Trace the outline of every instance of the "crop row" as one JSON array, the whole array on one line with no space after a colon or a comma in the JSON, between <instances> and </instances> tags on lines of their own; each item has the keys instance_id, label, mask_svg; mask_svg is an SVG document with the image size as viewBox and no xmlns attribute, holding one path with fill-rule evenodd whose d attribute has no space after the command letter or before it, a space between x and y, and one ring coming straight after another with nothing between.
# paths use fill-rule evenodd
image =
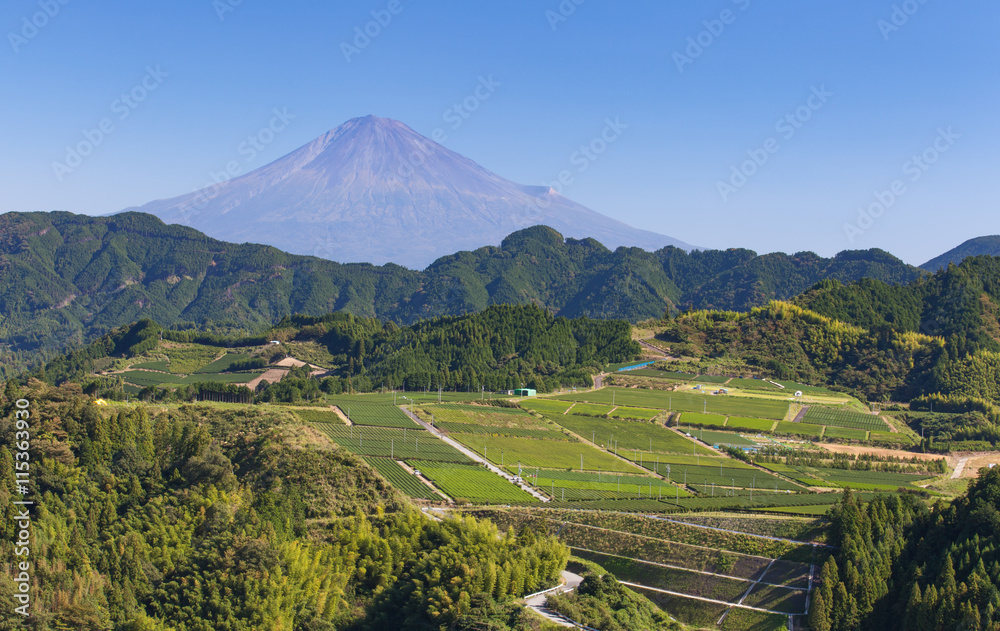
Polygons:
<instances>
[{"instance_id":1,"label":"crop row","mask_svg":"<svg viewBox=\"0 0 1000 631\"><path fill-rule=\"evenodd\" d=\"M407 460L407 464L419 471L455 500L466 500L476 503L534 502L535 498L506 479L479 465L444 463L415 460Z\"/></svg>"},{"instance_id":2,"label":"crop row","mask_svg":"<svg viewBox=\"0 0 1000 631\"><path fill-rule=\"evenodd\" d=\"M414 475L396 462L390 459L365 456L364 460L384 477L394 487L405 494L413 498L431 500L438 500L442 498Z\"/></svg>"},{"instance_id":3,"label":"crop row","mask_svg":"<svg viewBox=\"0 0 1000 631\"><path fill-rule=\"evenodd\" d=\"M354 424L381 427L414 428L418 427L411 419L398 408L390 404L352 401L346 398L336 397L328 397L328 402L339 407Z\"/></svg>"},{"instance_id":4,"label":"crop row","mask_svg":"<svg viewBox=\"0 0 1000 631\"><path fill-rule=\"evenodd\" d=\"M445 421L435 421L435 426L446 432L518 437L559 441L570 440L567 436L561 432L549 429L539 428L505 427Z\"/></svg>"},{"instance_id":5,"label":"crop row","mask_svg":"<svg viewBox=\"0 0 1000 631\"><path fill-rule=\"evenodd\" d=\"M471 461L468 457L444 442L422 430L410 430L404 437L403 430L396 430L392 432L386 428L348 427L343 425L317 424L316 427L322 431L341 447L358 455L388 457L396 459L419 458L449 462L467 463Z\"/></svg>"},{"instance_id":6,"label":"crop row","mask_svg":"<svg viewBox=\"0 0 1000 631\"><path fill-rule=\"evenodd\" d=\"M493 462L502 466L520 464L531 467L569 469L592 471L619 471L639 473L635 468L610 454L581 442L542 440L501 436L487 436L476 434L456 434L450 436Z\"/></svg>"},{"instance_id":7,"label":"crop row","mask_svg":"<svg viewBox=\"0 0 1000 631\"><path fill-rule=\"evenodd\" d=\"M884 422L875 415L865 414L844 409L837 409L812 406L806 412L803 418L805 422L823 425L877 431L885 431L887 428Z\"/></svg>"},{"instance_id":8,"label":"crop row","mask_svg":"<svg viewBox=\"0 0 1000 631\"><path fill-rule=\"evenodd\" d=\"M706 412L716 414L780 420L786 415L789 405L787 401L721 395L715 396L682 392L611 387L568 395L559 395L560 399L665 410L676 412Z\"/></svg>"},{"instance_id":9,"label":"crop row","mask_svg":"<svg viewBox=\"0 0 1000 631\"><path fill-rule=\"evenodd\" d=\"M659 424L650 422L601 419L569 415L560 415L552 418L556 423L592 442L610 451L617 449L622 453L637 450L665 453L709 455L715 453L700 445Z\"/></svg>"}]
</instances>

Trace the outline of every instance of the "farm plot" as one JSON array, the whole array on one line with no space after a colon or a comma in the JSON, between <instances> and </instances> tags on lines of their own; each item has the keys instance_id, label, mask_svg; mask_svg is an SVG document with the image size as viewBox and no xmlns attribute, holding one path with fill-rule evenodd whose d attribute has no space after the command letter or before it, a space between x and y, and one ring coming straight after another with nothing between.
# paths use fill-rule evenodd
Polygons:
<instances>
[{"instance_id":1,"label":"farm plot","mask_svg":"<svg viewBox=\"0 0 1000 631\"><path fill-rule=\"evenodd\" d=\"M902 433L897 433L878 431L871 431L869 435L869 440L887 442L899 444L912 444L913 442L911 438L907 435Z\"/></svg>"},{"instance_id":2,"label":"farm plot","mask_svg":"<svg viewBox=\"0 0 1000 631\"><path fill-rule=\"evenodd\" d=\"M436 420L434 424L437 428L449 433L461 433L530 438L550 440L571 440L564 433L550 429L524 428L520 427L484 426L471 424Z\"/></svg>"},{"instance_id":3,"label":"farm plot","mask_svg":"<svg viewBox=\"0 0 1000 631\"><path fill-rule=\"evenodd\" d=\"M613 452L616 444L620 454L635 449L662 453L673 453L715 455L713 452L658 424L648 422L624 421L565 415L554 417L555 422L582 437Z\"/></svg>"},{"instance_id":4,"label":"farm plot","mask_svg":"<svg viewBox=\"0 0 1000 631\"><path fill-rule=\"evenodd\" d=\"M170 345L157 350L168 357L170 371L176 374L191 374L215 361L225 351L215 347L196 344Z\"/></svg>"},{"instance_id":5,"label":"farm plot","mask_svg":"<svg viewBox=\"0 0 1000 631\"><path fill-rule=\"evenodd\" d=\"M168 372L168 360L158 360L156 361L150 361L138 363L131 366L132 369L136 369L149 370L163 372Z\"/></svg>"},{"instance_id":6,"label":"farm plot","mask_svg":"<svg viewBox=\"0 0 1000 631\"><path fill-rule=\"evenodd\" d=\"M742 603L746 605L789 614L805 614L807 591L769 585L757 584ZM768 580L766 575L764 581Z\"/></svg>"},{"instance_id":7,"label":"farm plot","mask_svg":"<svg viewBox=\"0 0 1000 631\"><path fill-rule=\"evenodd\" d=\"M416 411L426 420L432 420L437 426L440 422L459 423L484 427L523 428L546 428L545 422L523 410L482 406L450 404L425 405Z\"/></svg>"},{"instance_id":8,"label":"farm plot","mask_svg":"<svg viewBox=\"0 0 1000 631\"><path fill-rule=\"evenodd\" d=\"M376 458L364 456L364 461L377 471L395 488L412 498L430 500L441 500L442 498L419 479L395 461L387 458Z\"/></svg>"},{"instance_id":9,"label":"farm plot","mask_svg":"<svg viewBox=\"0 0 1000 631\"><path fill-rule=\"evenodd\" d=\"M414 458L446 462L465 463L472 462L467 456L425 431L418 429L411 430L390 428L364 427L327 424L317 424L316 427L341 447L358 455L384 457L399 459Z\"/></svg>"},{"instance_id":10,"label":"farm plot","mask_svg":"<svg viewBox=\"0 0 1000 631\"><path fill-rule=\"evenodd\" d=\"M689 373L685 373L659 370L654 368L641 368L621 373L625 376L634 376L685 381L693 379L695 375Z\"/></svg>"},{"instance_id":11,"label":"farm plot","mask_svg":"<svg viewBox=\"0 0 1000 631\"><path fill-rule=\"evenodd\" d=\"M786 469L792 469L785 474L808 485L841 488L848 487L861 490L894 490L900 487L912 487L919 481L934 477L934 474L919 474L848 470L831 468L807 467L786 467ZM769 469L776 470L773 465L765 465Z\"/></svg>"},{"instance_id":12,"label":"farm plot","mask_svg":"<svg viewBox=\"0 0 1000 631\"><path fill-rule=\"evenodd\" d=\"M217 383L240 384L247 383L260 376L264 372L259 371L255 372L229 373L215 373L193 374L178 380L177 383L181 385L187 385L197 383Z\"/></svg>"},{"instance_id":13,"label":"farm plot","mask_svg":"<svg viewBox=\"0 0 1000 631\"><path fill-rule=\"evenodd\" d=\"M744 495L725 497L713 497L682 498L674 503L685 509L694 510L719 510L733 508L745 508L762 509L773 508L785 511L785 507L828 507L840 501L841 497L840 493L775 493L771 491L755 492L752 497ZM875 493L856 493L857 498L862 501L870 501ZM793 510L788 512L802 512Z\"/></svg>"},{"instance_id":14,"label":"farm plot","mask_svg":"<svg viewBox=\"0 0 1000 631\"><path fill-rule=\"evenodd\" d=\"M420 427L398 408L390 404L366 402L359 402L346 397L327 397L328 402L339 407L354 424L380 427L416 429Z\"/></svg>"},{"instance_id":15,"label":"farm plot","mask_svg":"<svg viewBox=\"0 0 1000 631\"><path fill-rule=\"evenodd\" d=\"M331 410L315 409L296 409L292 411L296 416L305 422L310 423L319 423L339 425L344 424L340 416Z\"/></svg>"},{"instance_id":16,"label":"farm plot","mask_svg":"<svg viewBox=\"0 0 1000 631\"><path fill-rule=\"evenodd\" d=\"M788 434L814 438L818 438L823 434L824 428L823 426L806 423L797 423L785 421L779 421L774 431L781 434Z\"/></svg>"},{"instance_id":17,"label":"farm plot","mask_svg":"<svg viewBox=\"0 0 1000 631\"><path fill-rule=\"evenodd\" d=\"M727 417L721 415L698 413L686 412L679 415L678 425L679 429L685 426L699 426L724 427L726 424Z\"/></svg>"},{"instance_id":18,"label":"farm plot","mask_svg":"<svg viewBox=\"0 0 1000 631\"><path fill-rule=\"evenodd\" d=\"M446 463L415 460L407 460L407 464L416 469L431 480L446 493L457 501L464 500L481 503L505 503L512 502L525 503L538 502L535 498L506 479L478 465Z\"/></svg>"},{"instance_id":19,"label":"farm plot","mask_svg":"<svg viewBox=\"0 0 1000 631\"><path fill-rule=\"evenodd\" d=\"M868 431L863 429L858 429L830 426L832 427L827 427L823 437L836 438L840 438L858 440L867 440L868 436Z\"/></svg>"},{"instance_id":20,"label":"farm plot","mask_svg":"<svg viewBox=\"0 0 1000 631\"><path fill-rule=\"evenodd\" d=\"M553 399L531 399L520 402L520 406L527 410L548 414L563 414L574 404L573 402L561 401Z\"/></svg>"},{"instance_id":21,"label":"farm plot","mask_svg":"<svg viewBox=\"0 0 1000 631\"><path fill-rule=\"evenodd\" d=\"M574 415L590 416L595 417L603 417L610 413L614 406L592 404L588 403L578 403L573 406L572 411Z\"/></svg>"},{"instance_id":22,"label":"farm plot","mask_svg":"<svg viewBox=\"0 0 1000 631\"><path fill-rule=\"evenodd\" d=\"M227 372L234 363L248 359L252 356L248 354L234 353L227 353L209 364L194 371L194 373L216 373Z\"/></svg>"},{"instance_id":23,"label":"farm plot","mask_svg":"<svg viewBox=\"0 0 1000 631\"><path fill-rule=\"evenodd\" d=\"M801 487L769 473L752 468L732 467L723 465L715 466L676 464L668 462L651 462L643 459L642 466L673 481L691 487L695 487L700 491L709 492L712 485L719 487L752 488L769 490L802 491ZM717 494L724 494L724 489L716 489Z\"/></svg>"},{"instance_id":24,"label":"farm plot","mask_svg":"<svg viewBox=\"0 0 1000 631\"><path fill-rule=\"evenodd\" d=\"M782 389L768 381L761 379L733 378L728 385L738 388L749 390L762 390L772 392L780 392Z\"/></svg>"},{"instance_id":25,"label":"farm plot","mask_svg":"<svg viewBox=\"0 0 1000 631\"><path fill-rule=\"evenodd\" d=\"M788 620L786 616L778 614L772 614L741 608L734 607L730 610L721 627L722 631L788 631Z\"/></svg>"},{"instance_id":26,"label":"farm plot","mask_svg":"<svg viewBox=\"0 0 1000 631\"><path fill-rule=\"evenodd\" d=\"M731 378L727 376L707 375L699 375L692 380L698 383L717 384L724 384L730 380Z\"/></svg>"},{"instance_id":27,"label":"farm plot","mask_svg":"<svg viewBox=\"0 0 1000 631\"><path fill-rule=\"evenodd\" d=\"M710 445L717 445L741 447L746 446L759 446L757 443L736 433L699 429L692 432L692 436Z\"/></svg>"},{"instance_id":28,"label":"farm plot","mask_svg":"<svg viewBox=\"0 0 1000 631\"><path fill-rule=\"evenodd\" d=\"M772 421L753 418L745 418L730 416L725 426L737 429L760 432L769 432L773 430L775 423Z\"/></svg>"},{"instance_id":29,"label":"farm plot","mask_svg":"<svg viewBox=\"0 0 1000 631\"><path fill-rule=\"evenodd\" d=\"M181 379L175 375L156 372L137 370L132 370L123 372L122 376L125 381L136 386L142 387L155 386L171 386L178 385Z\"/></svg>"},{"instance_id":30,"label":"farm plot","mask_svg":"<svg viewBox=\"0 0 1000 631\"><path fill-rule=\"evenodd\" d=\"M537 488L560 500L587 500L633 498L674 498L680 496L687 497L692 495L687 491L663 482L663 480L651 477L605 473L572 472L544 470L521 472L526 480ZM516 468L508 467L509 471L516 472Z\"/></svg>"},{"instance_id":31,"label":"farm plot","mask_svg":"<svg viewBox=\"0 0 1000 631\"><path fill-rule=\"evenodd\" d=\"M608 414L613 418L624 419L651 420L663 412L659 410L619 406Z\"/></svg>"},{"instance_id":32,"label":"farm plot","mask_svg":"<svg viewBox=\"0 0 1000 631\"><path fill-rule=\"evenodd\" d=\"M503 465L520 463L524 466L581 470L581 456L583 470L594 471L619 471L637 473L641 471L618 458L581 442L539 440L527 438L488 436L473 434L452 434L451 437L497 464Z\"/></svg>"},{"instance_id":33,"label":"farm plot","mask_svg":"<svg viewBox=\"0 0 1000 631\"><path fill-rule=\"evenodd\" d=\"M880 418L874 415L861 413L846 409L815 406L810 406L803 418L804 422L829 426L858 429L872 431L887 431L888 427Z\"/></svg>"}]
</instances>

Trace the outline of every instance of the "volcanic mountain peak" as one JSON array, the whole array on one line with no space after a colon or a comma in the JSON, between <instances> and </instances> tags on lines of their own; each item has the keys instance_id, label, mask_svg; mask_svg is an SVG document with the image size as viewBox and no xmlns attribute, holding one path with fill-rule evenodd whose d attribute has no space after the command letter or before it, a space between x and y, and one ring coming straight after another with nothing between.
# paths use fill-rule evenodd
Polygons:
<instances>
[{"instance_id":1,"label":"volcanic mountain peak","mask_svg":"<svg viewBox=\"0 0 1000 631\"><path fill-rule=\"evenodd\" d=\"M469 159L421 135L397 120L367 116L350 120L291 153L259 169L198 192L129 209L152 213L169 223L184 223L222 240L266 243L294 253L309 254L340 261L392 262L419 268L456 250L499 244L508 233L535 224L547 224L569 237L592 237L611 247L626 245L654 249L669 245L691 247L670 237L637 229L583 207L544 186L523 186L502 178Z\"/></svg>"}]
</instances>

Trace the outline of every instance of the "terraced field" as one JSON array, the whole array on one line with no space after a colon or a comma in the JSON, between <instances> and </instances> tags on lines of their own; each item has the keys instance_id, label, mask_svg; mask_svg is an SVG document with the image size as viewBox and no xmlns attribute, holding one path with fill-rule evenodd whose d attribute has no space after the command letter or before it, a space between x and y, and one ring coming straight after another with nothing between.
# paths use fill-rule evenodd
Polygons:
<instances>
[{"instance_id":1,"label":"terraced field","mask_svg":"<svg viewBox=\"0 0 1000 631\"><path fill-rule=\"evenodd\" d=\"M639 472L639 470L611 454L579 442L542 440L501 436L486 436L479 434L455 434L449 436L498 465L515 465L519 462L525 466L581 470L581 455L583 462L583 470L595 471L599 468L605 471Z\"/></svg>"},{"instance_id":2,"label":"terraced field","mask_svg":"<svg viewBox=\"0 0 1000 631\"><path fill-rule=\"evenodd\" d=\"M583 401L595 403L612 404L613 400L615 404L644 408L653 408L663 410L697 412L707 411L708 413L780 420L786 415L789 404L783 401L720 395L716 396L686 392L679 392L611 387L607 387L599 390L567 395L559 395L558 398L569 401Z\"/></svg>"},{"instance_id":3,"label":"terraced field","mask_svg":"<svg viewBox=\"0 0 1000 631\"><path fill-rule=\"evenodd\" d=\"M354 424L378 427L411 428L415 429L420 427L398 408L390 404L362 401L348 397L327 396L327 402L333 405L337 405L348 417Z\"/></svg>"},{"instance_id":4,"label":"terraced field","mask_svg":"<svg viewBox=\"0 0 1000 631\"><path fill-rule=\"evenodd\" d=\"M785 465L778 463L767 463L762 465L770 470L778 472L811 486L823 486L837 488L843 488L848 487L861 490L894 490L900 487L907 487L914 488L917 482L934 477L933 474L846 470L842 469Z\"/></svg>"},{"instance_id":5,"label":"terraced field","mask_svg":"<svg viewBox=\"0 0 1000 631\"><path fill-rule=\"evenodd\" d=\"M239 353L227 353L220 358L192 372L195 373L220 373L229 370L232 365L237 362L249 359L252 355Z\"/></svg>"},{"instance_id":6,"label":"terraced field","mask_svg":"<svg viewBox=\"0 0 1000 631\"><path fill-rule=\"evenodd\" d=\"M344 425L342 420L333 410L315 409L296 409L292 412L303 421L309 423L331 424L338 425Z\"/></svg>"}]
</instances>

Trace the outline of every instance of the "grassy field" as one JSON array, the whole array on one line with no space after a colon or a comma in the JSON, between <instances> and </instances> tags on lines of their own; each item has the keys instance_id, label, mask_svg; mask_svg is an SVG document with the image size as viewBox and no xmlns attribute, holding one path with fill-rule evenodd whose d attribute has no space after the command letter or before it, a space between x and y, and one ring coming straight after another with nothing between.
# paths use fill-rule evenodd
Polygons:
<instances>
[{"instance_id":1,"label":"grassy field","mask_svg":"<svg viewBox=\"0 0 1000 631\"><path fill-rule=\"evenodd\" d=\"M434 424L438 429L448 433L461 433L531 438L547 440L565 441L570 440L568 436L561 432L553 429L543 428L508 427L492 425L477 425L468 423L452 422L436 420Z\"/></svg>"},{"instance_id":2,"label":"grassy field","mask_svg":"<svg viewBox=\"0 0 1000 631\"><path fill-rule=\"evenodd\" d=\"M519 461L523 466L580 470L581 454L583 458L583 469L589 471L601 470L638 473L642 471L614 456L583 443L575 442L539 440L527 438L486 436L474 434L452 434L451 437L493 462L502 465L516 465Z\"/></svg>"},{"instance_id":3,"label":"grassy field","mask_svg":"<svg viewBox=\"0 0 1000 631\"><path fill-rule=\"evenodd\" d=\"M377 471L395 488L412 498L430 500L441 500L442 498L419 479L392 459L363 456L364 461Z\"/></svg>"},{"instance_id":4,"label":"grassy field","mask_svg":"<svg viewBox=\"0 0 1000 631\"><path fill-rule=\"evenodd\" d=\"M191 374L215 361L215 359L224 353L223 349L197 344L189 344L177 345L171 344L167 347L161 348L157 352L167 355L169 362L169 371L176 374Z\"/></svg>"},{"instance_id":5,"label":"grassy field","mask_svg":"<svg viewBox=\"0 0 1000 631\"><path fill-rule=\"evenodd\" d=\"M824 437L837 438L841 438L857 440L867 440L868 436L868 430L831 426L826 428L824 435Z\"/></svg>"},{"instance_id":6,"label":"grassy field","mask_svg":"<svg viewBox=\"0 0 1000 631\"><path fill-rule=\"evenodd\" d=\"M577 403L571 408L571 413L576 415L591 416L606 416L613 408L612 406L591 404L587 403Z\"/></svg>"},{"instance_id":7,"label":"grassy field","mask_svg":"<svg viewBox=\"0 0 1000 631\"><path fill-rule=\"evenodd\" d=\"M569 415L561 415L552 418L556 423L586 439L612 451L616 443L620 453L629 450L638 449L661 453L699 454L712 456L713 452L660 425L649 422L602 419Z\"/></svg>"},{"instance_id":8,"label":"grassy field","mask_svg":"<svg viewBox=\"0 0 1000 631\"><path fill-rule=\"evenodd\" d=\"M315 426L341 447L358 455L366 456L387 457L395 459L414 458L446 462L465 463L472 462L469 458L457 450L421 429L409 430L390 428L366 427L349 427L344 425L316 424Z\"/></svg>"},{"instance_id":9,"label":"grassy field","mask_svg":"<svg viewBox=\"0 0 1000 631\"><path fill-rule=\"evenodd\" d=\"M154 361L150 361L133 364L130 368L137 369L141 369L165 372L169 372L168 361L166 360L158 360Z\"/></svg>"},{"instance_id":10,"label":"grassy field","mask_svg":"<svg viewBox=\"0 0 1000 631\"><path fill-rule=\"evenodd\" d=\"M686 426L707 426L722 427L726 425L727 417L722 415L708 414L693 412L686 412L679 415L678 428L686 431Z\"/></svg>"},{"instance_id":11,"label":"grassy field","mask_svg":"<svg viewBox=\"0 0 1000 631\"><path fill-rule=\"evenodd\" d=\"M452 404L422 405L417 410L424 420L432 420L436 425L440 422L461 423L483 427L522 428L533 428L544 429L548 424L523 410L483 406Z\"/></svg>"},{"instance_id":12,"label":"grassy field","mask_svg":"<svg viewBox=\"0 0 1000 631\"><path fill-rule=\"evenodd\" d=\"M783 390L768 381L761 379L756 379L734 378L728 384L729 386L749 390L762 390L770 392L780 392Z\"/></svg>"},{"instance_id":13,"label":"grassy field","mask_svg":"<svg viewBox=\"0 0 1000 631\"><path fill-rule=\"evenodd\" d=\"M533 502L537 501L533 496L519 488L504 478L478 465L433 462L407 459L407 464L417 470L430 479L447 494L457 501L466 500L476 503L484 503Z\"/></svg>"}]
</instances>

